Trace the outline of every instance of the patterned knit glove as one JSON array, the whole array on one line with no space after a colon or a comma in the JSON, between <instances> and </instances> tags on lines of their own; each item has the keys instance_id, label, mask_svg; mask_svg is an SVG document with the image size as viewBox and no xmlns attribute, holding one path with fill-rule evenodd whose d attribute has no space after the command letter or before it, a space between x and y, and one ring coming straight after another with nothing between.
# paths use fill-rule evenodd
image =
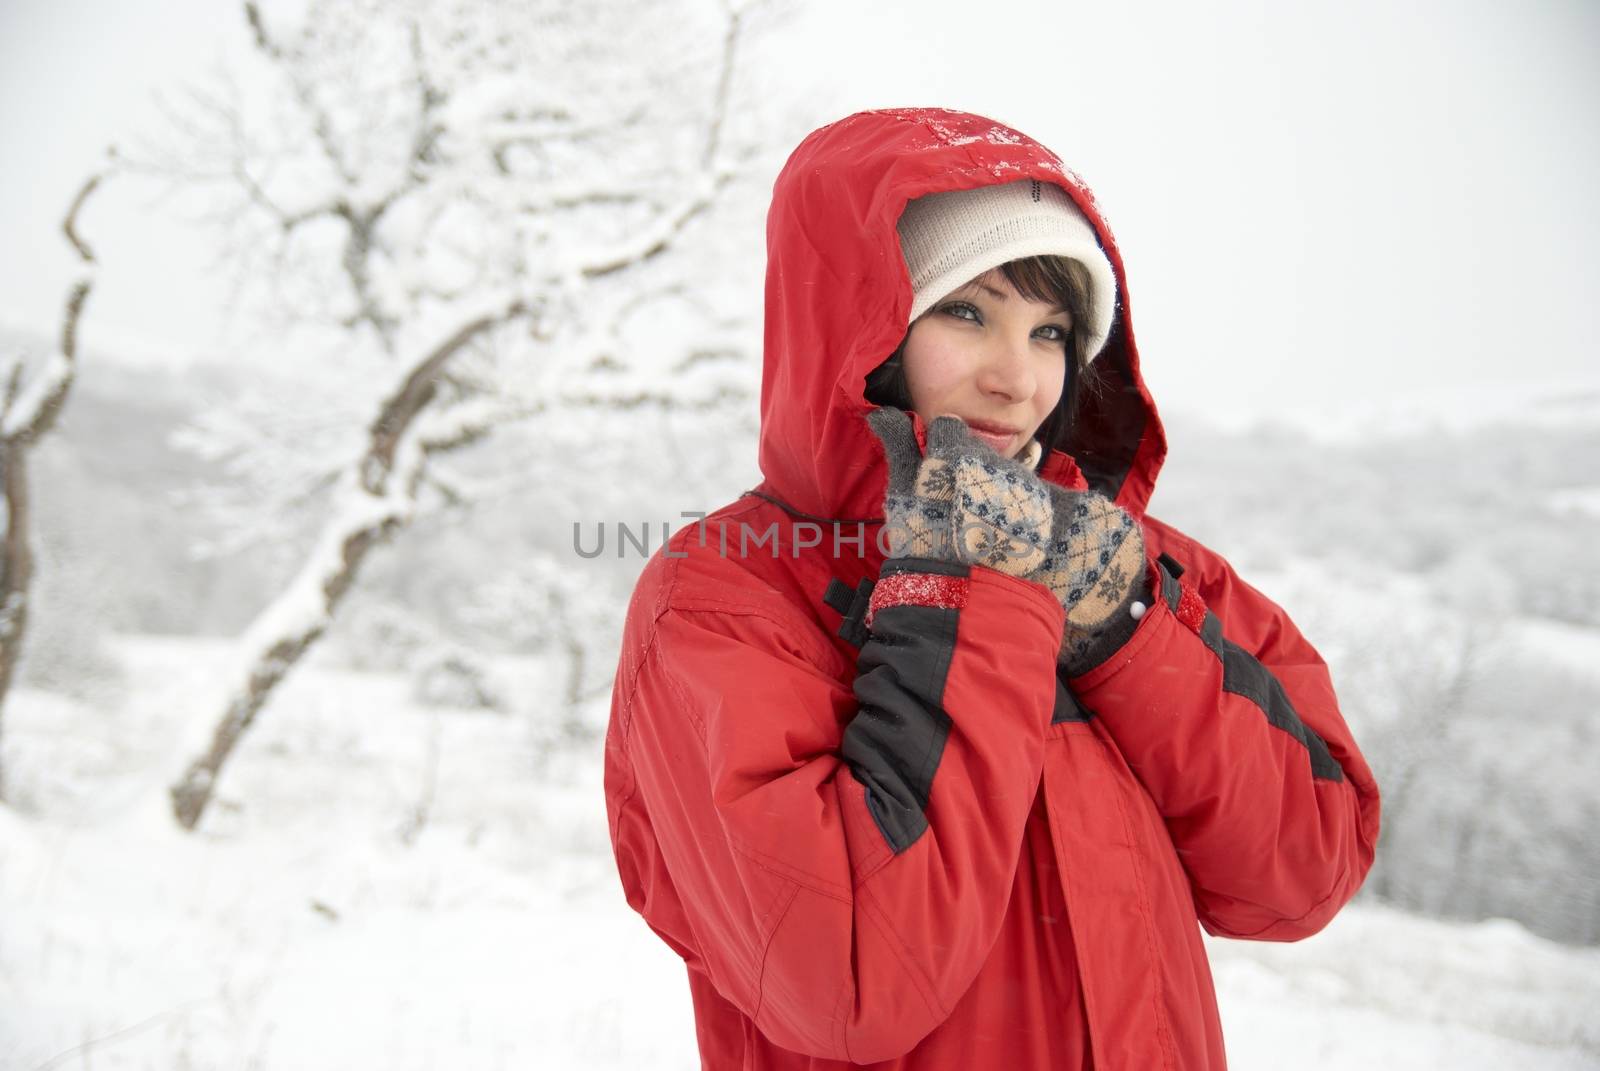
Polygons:
<instances>
[{"instance_id":1,"label":"patterned knit glove","mask_svg":"<svg viewBox=\"0 0 1600 1071\"><path fill-rule=\"evenodd\" d=\"M953 417L938 417L928 428L926 458L918 448L909 416L886 406L868 414L869 424L883 443L891 474L884 504L891 557L925 557L967 564L978 564L1046 585L1066 610L1059 660L1074 674L1094 665L1131 634L1132 618L1128 610L1143 585L1144 543L1135 520L1099 493L1069 490L1046 482L1024 466L1001 457L986 444L970 436L964 423Z\"/></svg>"},{"instance_id":2,"label":"patterned knit glove","mask_svg":"<svg viewBox=\"0 0 1600 1071\"><path fill-rule=\"evenodd\" d=\"M928 428L926 458L918 448L909 415L887 406L868 414L869 423L884 445L890 473L884 508L891 557L923 557L966 564L980 564L1017 577L1029 577L1044 567L1052 529L1050 493L1045 483L1019 463L1001 457L984 443L971 437L962 421L953 417L938 417Z\"/></svg>"}]
</instances>

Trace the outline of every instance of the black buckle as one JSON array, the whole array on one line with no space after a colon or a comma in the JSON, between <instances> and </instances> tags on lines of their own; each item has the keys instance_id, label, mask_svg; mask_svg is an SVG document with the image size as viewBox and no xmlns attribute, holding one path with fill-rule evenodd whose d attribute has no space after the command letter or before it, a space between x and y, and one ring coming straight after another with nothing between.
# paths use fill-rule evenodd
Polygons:
<instances>
[{"instance_id":1,"label":"black buckle","mask_svg":"<svg viewBox=\"0 0 1600 1071\"><path fill-rule=\"evenodd\" d=\"M837 634L855 647L860 648L870 636L865 620L874 583L871 579L864 579L853 589L847 584L837 578L831 578L823 597L824 603L844 616Z\"/></svg>"}]
</instances>

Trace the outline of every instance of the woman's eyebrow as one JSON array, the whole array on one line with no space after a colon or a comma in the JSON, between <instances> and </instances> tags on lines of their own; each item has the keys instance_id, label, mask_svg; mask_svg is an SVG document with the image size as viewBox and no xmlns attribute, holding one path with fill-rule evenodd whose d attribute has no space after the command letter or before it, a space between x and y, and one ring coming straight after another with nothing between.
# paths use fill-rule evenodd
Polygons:
<instances>
[{"instance_id":1,"label":"woman's eyebrow","mask_svg":"<svg viewBox=\"0 0 1600 1071\"><path fill-rule=\"evenodd\" d=\"M976 282L970 285L984 292L1000 302L1007 302L1010 297L1008 293L988 284ZM1054 305L1052 313L1070 313L1069 309L1063 305Z\"/></svg>"}]
</instances>

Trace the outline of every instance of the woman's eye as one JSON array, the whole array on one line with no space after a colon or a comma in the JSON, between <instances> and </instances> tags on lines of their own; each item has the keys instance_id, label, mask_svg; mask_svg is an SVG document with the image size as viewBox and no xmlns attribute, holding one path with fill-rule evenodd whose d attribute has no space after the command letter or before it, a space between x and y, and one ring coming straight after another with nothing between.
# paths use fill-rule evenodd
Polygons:
<instances>
[{"instance_id":1,"label":"woman's eye","mask_svg":"<svg viewBox=\"0 0 1600 1071\"><path fill-rule=\"evenodd\" d=\"M1060 325L1050 324L1042 326L1036 330L1036 333L1043 333L1043 337L1052 341L1066 341L1068 337L1068 330Z\"/></svg>"},{"instance_id":2,"label":"woman's eye","mask_svg":"<svg viewBox=\"0 0 1600 1071\"><path fill-rule=\"evenodd\" d=\"M940 311L949 315L975 322L981 322L981 318L976 308L966 302L951 302L941 306Z\"/></svg>"}]
</instances>

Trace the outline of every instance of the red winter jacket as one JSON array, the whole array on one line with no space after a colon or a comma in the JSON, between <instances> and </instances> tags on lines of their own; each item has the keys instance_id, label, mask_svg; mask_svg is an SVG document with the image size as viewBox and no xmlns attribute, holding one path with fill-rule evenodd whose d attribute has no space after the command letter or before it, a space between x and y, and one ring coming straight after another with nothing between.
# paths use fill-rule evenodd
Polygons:
<instances>
[{"instance_id":1,"label":"red winter jacket","mask_svg":"<svg viewBox=\"0 0 1600 1071\"><path fill-rule=\"evenodd\" d=\"M887 467L864 418L863 377L901 342L912 297L894 226L908 198L1028 177L1062 185L1094 224L1126 296L1120 256L1087 188L1042 146L993 121L947 111L887 111L853 115L806 138L778 177L770 213L759 488L677 535L644 569L629 610L605 750L609 826L627 901L687 964L703 1066L714 1069L822 1069L857 1063L899 1069L1223 1068L1225 1052L1201 933L1289 941L1317 932L1356 891L1372 862L1380 806L1372 776L1338 711L1325 665L1283 612L1204 546L1143 513L1166 449L1161 424L1142 380L1125 296L1095 373L1102 386L1039 470L1046 479L1100 489L1143 520L1156 599L1126 644L1106 662L1067 683L1055 677L1062 609L1046 588L978 566L948 570L961 607L902 605L861 621L866 592L881 571L938 569L929 563L885 561L877 545Z\"/></svg>"}]
</instances>

